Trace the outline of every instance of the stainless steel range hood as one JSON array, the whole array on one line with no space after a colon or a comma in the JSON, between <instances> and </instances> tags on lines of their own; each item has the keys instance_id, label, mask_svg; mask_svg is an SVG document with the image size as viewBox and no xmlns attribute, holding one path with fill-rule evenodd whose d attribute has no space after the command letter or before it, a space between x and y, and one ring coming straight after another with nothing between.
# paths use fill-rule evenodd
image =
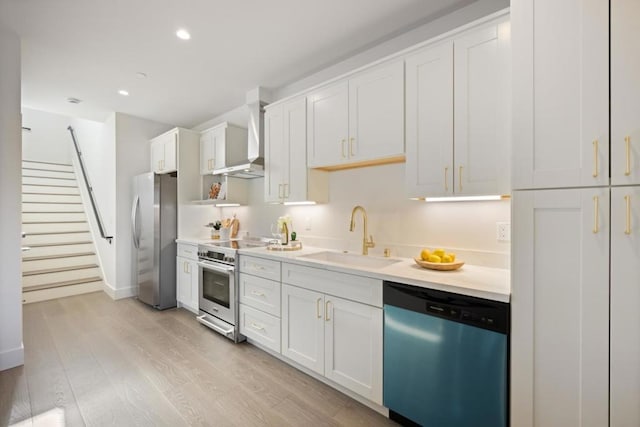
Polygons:
<instances>
[{"instance_id":1,"label":"stainless steel range hood","mask_svg":"<svg viewBox=\"0 0 640 427\"><path fill-rule=\"evenodd\" d=\"M245 150L233 150L238 153L238 157L226 160L228 164L224 167L213 170L213 174L222 174L239 178L255 178L264 176L264 147L263 143L264 133L264 108L265 103L257 101L246 105L249 111L247 145Z\"/></svg>"}]
</instances>

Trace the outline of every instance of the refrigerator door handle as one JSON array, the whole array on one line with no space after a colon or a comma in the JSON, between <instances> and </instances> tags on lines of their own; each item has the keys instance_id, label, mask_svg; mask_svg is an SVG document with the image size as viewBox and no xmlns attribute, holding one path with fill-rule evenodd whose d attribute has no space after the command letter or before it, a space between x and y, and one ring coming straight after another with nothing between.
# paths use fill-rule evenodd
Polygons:
<instances>
[{"instance_id":1,"label":"refrigerator door handle","mask_svg":"<svg viewBox=\"0 0 640 427\"><path fill-rule=\"evenodd\" d=\"M132 209L131 218L132 236L134 245L136 249L139 249L139 237L136 232L137 232L137 216L139 204L139 197L137 194L134 200Z\"/></svg>"}]
</instances>

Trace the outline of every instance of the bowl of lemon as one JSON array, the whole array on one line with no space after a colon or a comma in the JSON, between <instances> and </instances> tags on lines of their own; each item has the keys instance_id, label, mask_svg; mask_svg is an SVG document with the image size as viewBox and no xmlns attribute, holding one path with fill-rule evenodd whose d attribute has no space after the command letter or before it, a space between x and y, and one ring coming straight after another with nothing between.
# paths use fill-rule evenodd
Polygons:
<instances>
[{"instance_id":1,"label":"bowl of lemon","mask_svg":"<svg viewBox=\"0 0 640 427\"><path fill-rule=\"evenodd\" d=\"M421 252L420 256L413 259L421 267L434 270L447 271L456 270L463 266L465 262L456 258L456 253L447 252L443 249L439 248L434 250L424 248Z\"/></svg>"}]
</instances>

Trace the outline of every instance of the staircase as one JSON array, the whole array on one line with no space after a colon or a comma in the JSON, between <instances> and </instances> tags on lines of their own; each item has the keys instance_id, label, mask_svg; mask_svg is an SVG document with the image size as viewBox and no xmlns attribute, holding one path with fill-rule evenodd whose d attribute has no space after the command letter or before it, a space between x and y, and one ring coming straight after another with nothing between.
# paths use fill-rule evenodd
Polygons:
<instances>
[{"instance_id":1,"label":"staircase","mask_svg":"<svg viewBox=\"0 0 640 427\"><path fill-rule=\"evenodd\" d=\"M23 302L28 303L101 290L103 286L102 277L84 208L72 165L32 161L22 161L22 226L26 236L23 240L23 245L31 248L28 252L23 252L22 271Z\"/></svg>"}]
</instances>

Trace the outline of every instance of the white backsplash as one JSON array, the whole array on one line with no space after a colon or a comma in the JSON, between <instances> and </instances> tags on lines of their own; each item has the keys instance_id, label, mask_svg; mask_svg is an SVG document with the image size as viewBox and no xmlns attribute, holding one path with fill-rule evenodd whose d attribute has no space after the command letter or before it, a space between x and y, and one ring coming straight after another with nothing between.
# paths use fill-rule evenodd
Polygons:
<instances>
[{"instance_id":1,"label":"white backsplash","mask_svg":"<svg viewBox=\"0 0 640 427\"><path fill-rule=\"evenodd\" d=\"M191 223L195 235L182 237L194 237L207 238L210 232L203 225L213 220L231 216L236 213L241 225L241 235L247 231L253 236L270 236L270 225L281 215L290 215L299 240L308 245L358 253L362 248L363 226L361 214L357 212L355 232L349 232L349 222L351 211L355 205L362 205L367 211L369 233L373 235L376 246L368 252L372 255L382 255L385 248L390 248L392 256L413 257L424 247L441 247L457 253L459 258L469 263L501 268L509 268L510 243L496 241L496 222L510 222L510 201L463 202L447 203L427 203L409 200L405 195L404 164L387 165L331 172L330 176L329 203L311 206L293 206L269 205L264 202L264 178L250 180L250 206L219 208L208 206L194 206L188 210L188 218L180 218Z\"/></svg>"}]
</instances>

